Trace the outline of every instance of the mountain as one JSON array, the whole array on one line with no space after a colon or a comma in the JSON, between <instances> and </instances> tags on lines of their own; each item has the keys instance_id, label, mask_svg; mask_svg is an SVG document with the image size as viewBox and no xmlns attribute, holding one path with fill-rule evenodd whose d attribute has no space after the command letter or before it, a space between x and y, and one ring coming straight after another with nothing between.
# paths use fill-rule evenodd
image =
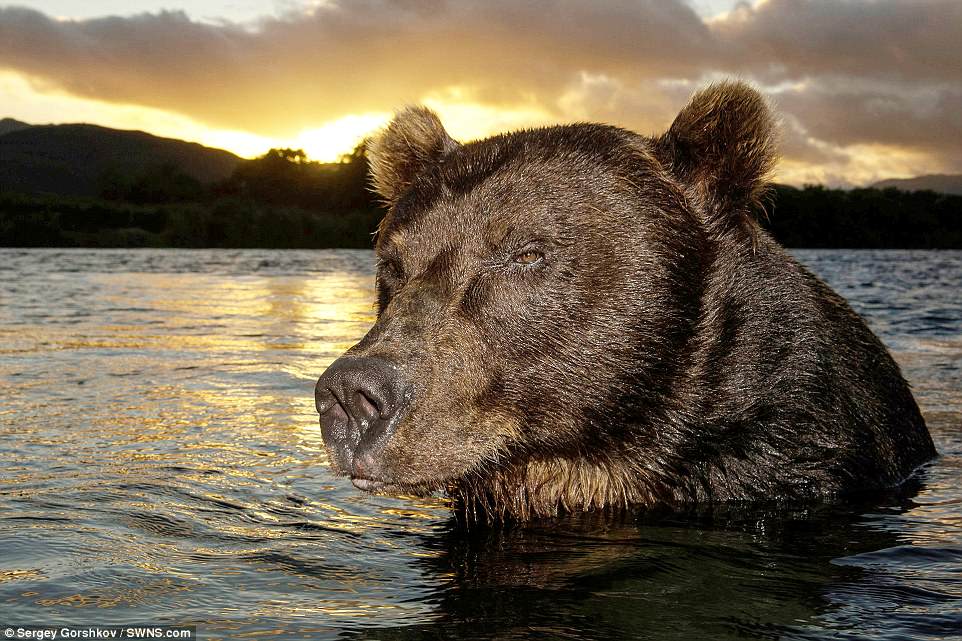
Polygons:
<instances>
[{"instance_id":1,"label":"mountain","mask_svg":"<svg viewBox=\"0 0 962 641\"><path fill-rule=\"evenodd\" d=\"M10 119L5 119L0 122L0 190L30 194L46 193L76 196L94 196L101 192L107 181L123 178L136 178L165 167L173 167L179 172L207 184L228 178L242 159L229 152L175 139L158 137L141 131L120 130L87 124L31 125Z\"/></svg>"},{"instance_id":2,"label":"mountain","mask_svg":"<svg viewBox=\"0 0 962 641\"><path fill-rule=\"evenodd\" d=\"M962 175L931 174L905 179L890 179L873 183L872 187L881 189L893 187L903 191L921 191L925 190L949 194L962 195Z\"/></svg>"},{"instance_id":3,"label":"mountain","mask_svg":"<svg viewBox=\"0 0 962 641\"><path fill-rule=\"evenodd\" d=\"M32 126L27 123L10 118L0 119L0 135L28 128Z\"/></svg>"}]
</instances>

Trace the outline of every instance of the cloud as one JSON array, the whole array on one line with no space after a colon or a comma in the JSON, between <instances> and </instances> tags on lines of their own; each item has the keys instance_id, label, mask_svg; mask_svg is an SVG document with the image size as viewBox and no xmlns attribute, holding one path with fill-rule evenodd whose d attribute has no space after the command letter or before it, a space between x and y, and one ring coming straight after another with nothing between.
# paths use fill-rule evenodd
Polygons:
<instances>
[{"instance_id":1,"label":"cloud","mask_svg":"<svg viewBox=\"0 0 962 641\"><path fill-rule=\"evenodd\" d=\"M713 32L726 42L726 48L740 65L779 80L795 80L826 75L895 80L959 82L959 57L962 52L962 3L952 0L913 0L909 2L893 0L768 0L753 7L743 2L722 20L713 23Z\"/></svg>"},{"instance_id":2,"label":"cloud","mask_svg":"<svg viewBox=\"0 0 962 641\"><path fill-rule=\"evenodd\" d=\"M513 103L532 96L550 101L582 70L613 70L620 74L651 77L691 68L675 54L684 50L688 58L704 54L709 32L691 9L677 3L612 3L599 12L596 5L572 2L552 8L542 2L520 3L498 0L483 4L464 1L399 2L363 0L322 4L311 13L264 19L252 28L194 22L180 12L59 22L27 8L0 9L0 64L50 81L78 95L154 106L195 115L221 126L293 130L351 112L383 110L451 86L470 84L490 102Z\"/></svg>"},{"instance_id":3,"label":"cloud","mask_svg":"<svg viewBox=\"0 0 962 641\"><path fill-rule=\"evenodd\" d=\"M865 144L882 144L916 149L951 158L962 165L962 85L943 86L939 85L861 84L845 78L828 78L814 86L787 91L780 97L785 109L803 123L811 136L842 146Z\"/></svg>"},{"instance_id":4,"label":"cloud","mask_svg":"<svg viewBox=\"0 0 962 641\"><path fill-rule=\"evenodd\" d=\"M931 166L962 168L959 60L962 56L962 4L956 0L900 2L893 0L769 0L753 5L742 3L729 13L706 22L681 0L587 2L491 0L481 3L468 0L330 0L314 7L247 24L196 22L180 11L64 22L27 8L0 8L0 65L78 96L164 109L219 127L281 138L351 114L387 112L401 104L431 99L457 113L513 114L501 120L517 125L556 120L604 120L649 133L665 128L692 90L706 79L735 74L758 82L786 113L785 152L792 164L832 163L842 173L853 158L846 148L904 149L913 159L928 158Z\"/></svg>"}]
</instances>

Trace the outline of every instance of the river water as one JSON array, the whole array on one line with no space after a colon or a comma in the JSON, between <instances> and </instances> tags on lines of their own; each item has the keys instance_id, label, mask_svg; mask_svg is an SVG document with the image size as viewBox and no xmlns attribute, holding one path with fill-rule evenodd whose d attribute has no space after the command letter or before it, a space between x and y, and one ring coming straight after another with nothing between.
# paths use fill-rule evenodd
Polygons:
<instances>
[{"instance_id":1,"label":"river water","mask_svg":"<svg viewBox=\"0 0 962 641\"><path fill-rule=\"evenodd\" d=\"M776 512L720 510L712 514L575 517L520 529L461 532L454 527L443 499L400 499L365 495L328 472L311 389L324 367L362 335L373 321L373 255L367 251L169 250L3 250L0 257L0 624L193 624L203 639L271 638L723 639L727 638L938 639L962 633L962 252L874 251L797 251L797 256L847 297L893 351L916 394L941 455L907 491L854 505L801 506Z\"/></svg>"}]
</instances>

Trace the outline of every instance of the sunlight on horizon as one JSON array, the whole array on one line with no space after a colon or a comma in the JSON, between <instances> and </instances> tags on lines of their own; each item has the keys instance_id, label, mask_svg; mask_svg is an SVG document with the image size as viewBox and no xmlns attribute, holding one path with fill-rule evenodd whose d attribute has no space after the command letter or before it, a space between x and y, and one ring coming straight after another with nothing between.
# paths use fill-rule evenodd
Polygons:
<instances>
[{"instance_id":1,"label":"sunlight on horizon","mask_svg":"<svg viewBox=\"0 0 962 641\"><path fill-rule=\"evenodd\" d=\"M335 162L385 125L393 115L389 112L372 112L348 114L303 130L289 138L266 136L251 132L213 127L187 116L157 108L108 102L76 96L13 71L0 71L0 117L10 117L33 124L88 123L112 128L142 130L158 136L179 139L227 150L243 158L255 158L274 148L302 149L312 161ZM775 181L797 185L818 183L845 186L868 184L881 179L941 172L949 168L938 166L925 154L893 146L861 144L835 149L836 158L817 163L783 158L775 172ZM559 113L535 103L503 107L481 104L468 89L453 87L445 91L422 96L420 102L437 111L452 137L464 142L512 130L560 123L566 121Z\"/></svg>"},{"instance_id":2,"label":"sunlight on horizon","mask_svg":"<svg viewBox=\"0 0 962 641\"><path fill-rule=\"evenodd\" d=\"M354 149L356 145L387 122L391 113L350 114L303 131L291 138L270 137L244 131L211 127L192 118L160 109L129 104L120 104L78 97L31 80L18 73L0 71L0 118L9 117L32 124L85 123L120 129L142 130L158 136L180 139L226 150L245 158L253 158L264 154L271 148L285 147L303 149L313 161L332 162Z\"/></svg>"},{"instance_id":3,"label":"sunlight on horizon","mask_svg":"<svg viewBox=\"0 0 962 641\"><path fill-rule=\"evenodd\" d=\"M332 162L349 153L365 138L385 126L392 116L392 112L373 112L349 114L304 130L289 138L265 136L250 132L212 127L192 118L161 109L130 104L120 104L79 97L11 71L0 71L0 117L10 117L32 124L88 123L112 128L142 130L158 136L180 139L230 151L244 158L252 158L265 154L270 148L287 148L302 149L312 161ZM469 96L455 88L443 94L425 96L421 102L438 112L452 136L463 141L473 140L504 131L552 123L551 113L534 105L515 108L499 108L472 103Z\"/></svg>"}]
</instances>

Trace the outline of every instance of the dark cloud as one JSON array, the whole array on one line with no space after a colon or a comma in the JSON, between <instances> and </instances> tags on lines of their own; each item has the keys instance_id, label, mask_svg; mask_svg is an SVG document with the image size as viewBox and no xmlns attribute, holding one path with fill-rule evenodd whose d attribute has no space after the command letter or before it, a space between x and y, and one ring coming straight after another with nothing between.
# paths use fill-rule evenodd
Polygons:
<instances>
[{"instance_id":1,"label":"dark cloud","mask_svg":"<svg viewBox=\"0 0 962 641\"><path fill-rule=\"evenodd\" d=\"M879 143L927 151L937 154L951 156L957 161L962 161L962 86L945 86L911 87L880 85L861 86L847 79L829 79L815 86L786 91L781 98L785 109L805 125L807 132L818 139L831 141L840 146Z\"/></svg>"},{"instance_id":2,"label":"dark cloud","mask_svg":"<svg viewBox=\"0 0 962 641\"><path fill-rule=\"evenodd\" d=\"M827 143L820 142L811 135L798 119L787 113L782 113L781 137L779 143L779 150L782 156L804 163L811 164L840 163L844 164L847 160L847 156L835 147Z\"/></svg>"},{"instance_id":3,"label":"dark cloud","mask_svg":"<svg viewBox=\"0 0 962 641\"><path fill-rule=\"evenodd\" d=\"M692 89L707 78L732 74L760 82L792 119L784 150L797 161L845 157L831 148L860 143L877 143L924 151L943 162L959 163L961 143L959 118L962 45L962 1L932 0L769 0L754 6L743 4L726 16L706 23L682 0L587 2L566 1L462 0L334 0L308 13L292 13L250 25L200 23L177 12L62 22L26 8L0 8L0 65L82 96L152 106L183 113L213 125L283 136L349 113L383 111L457 86L495 107L535 103L559 119L593 118L649 131L666 126Z\"/></svg>"},{"instance_id":4,"label":"dark cloud","mask_svg":"<svg viewBox=\"0 0 962 641\"><path fill-rule=\"evenodd\" d=\"M959 58L962 53L962 3L955 0L768 0L754 7L742 2L726 19L715 24L712 29L725 43L737 64L777 80L796 80L824 75L911 81L945 81L958 83L960 76Z\"/></svg>"}]
</instances>

